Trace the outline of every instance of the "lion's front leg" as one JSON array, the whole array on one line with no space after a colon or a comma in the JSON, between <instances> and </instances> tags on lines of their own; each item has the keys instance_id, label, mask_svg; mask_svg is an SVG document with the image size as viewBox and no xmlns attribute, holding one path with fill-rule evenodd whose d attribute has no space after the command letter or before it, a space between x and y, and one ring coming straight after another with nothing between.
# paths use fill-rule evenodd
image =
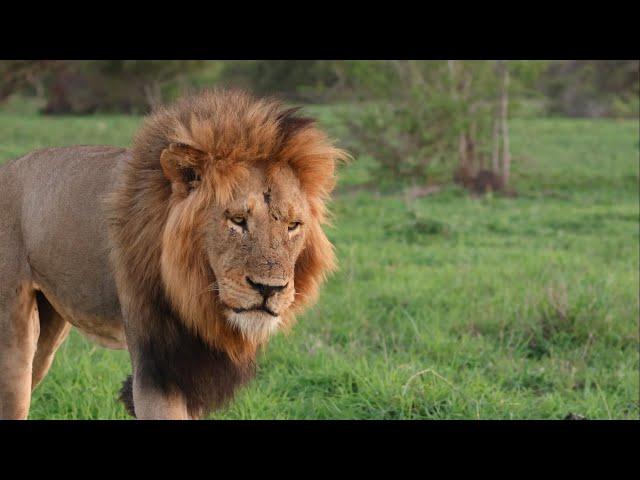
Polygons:
<instances>
[{"instance_id":1,"label":"lion's front leg","mask_svg":"<svg viewBox=\"0 0 640 480\"><path fill-rule=\"evenodd\" d=\"M188 420L195 419L199 416L190 407L189 400L183 389L175 372L176 356L168 354L161 338L153 334L146 342L137 342L134 336L129 336L128 340L131 356L133 374L126 379L120 392L120 398L129 413L139 420Z\"/></svg>"},{"instance_id":2,"label":"lion's front leg","mask_svg":"<svg viewBox=\"0 0 640 480\"><path fill-rule=\"evenodd\" d=\"M125 333L132 364L133 377L126 380L120 392L120 397L130 414L134 414L139 419L195 419L204 417L232 398L236 388L248 381L255 372L254 357L248 358L241 362L234 362L226 352L212 347L183 325L181 321L170 315L167 307L162 308L162 298L148 302L155 308L137 308L137 316L127 315L135 321L125 321Z\"/></svg>"},{"instance_id":3,"label":"lion's front leg","mask_svg":"<svg viewBox=\"0 0 640 480\"><path fill-rule=\"evenodd\" d=\"M32 367L40 329L38 312L33 292L26 283L15 288L8 282L4 284L0 280L0 420L9 419L26 419L28 416L31 398L32 374Z\"/></svg>"},{"instance_id":4,"label":"lion's front leg","mask_svg":"<svg viewBox=\"0 0 640 480\"><path fill-rule=\"evenodd\" d=\"M188 412L186 400L182 394L178 393L165 393L154 387L141 382L134 374L133 383L133 401L136 418L142 420L188 420L192 419Z\"/></svg>"}]
</instances>

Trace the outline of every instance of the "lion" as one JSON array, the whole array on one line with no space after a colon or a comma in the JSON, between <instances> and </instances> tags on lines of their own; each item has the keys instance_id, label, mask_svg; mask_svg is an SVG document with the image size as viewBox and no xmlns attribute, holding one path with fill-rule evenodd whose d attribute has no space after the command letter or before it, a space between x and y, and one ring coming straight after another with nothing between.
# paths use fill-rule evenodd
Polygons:
<instances>
[{"instance_id":1,"label":"lion","mask_svg":"<svg viewBox=\"0 0 640 480\"><path fill-rule=\"evenodd\" d=\"M103 146L74 146L42 149L17 158L0 168L0 414L0 418L27 419L31 394L50 368L56 351L73 327L103 347L128 350L133 371L119 393L129 413L139 419L199 419L231 400L235 391L253 377L257 353L277 331L289 331L298 313L316 301L321 284L336 265L334 249L323 230L329 219L328 200L335 185L337 164L349 155L333 143L314 120L276 100L255 97L245 91L217 89L194 94L150 113L135 136L131 149Z\"/></svg>"}]
</instances>

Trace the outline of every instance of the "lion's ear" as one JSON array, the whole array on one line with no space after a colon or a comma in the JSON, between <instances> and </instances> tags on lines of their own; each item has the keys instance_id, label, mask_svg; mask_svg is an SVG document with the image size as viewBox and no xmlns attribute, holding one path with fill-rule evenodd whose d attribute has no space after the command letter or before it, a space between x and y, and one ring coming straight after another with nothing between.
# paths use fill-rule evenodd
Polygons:
<instances>
[{"instance_id":1,"label":"lion's ear","mask_svg":"<svg viewBox=\"0 0 640 480\"><path fill-rule=\"evenodd\" d=\"M182 190L187 192L197 187L200 181L202 160L206 155L205 153L187 145L178 143L171 143L168 147L163 150L160 157L160 161L163 172L165 176L178 190Z\"/></svg>"}]
</instances>

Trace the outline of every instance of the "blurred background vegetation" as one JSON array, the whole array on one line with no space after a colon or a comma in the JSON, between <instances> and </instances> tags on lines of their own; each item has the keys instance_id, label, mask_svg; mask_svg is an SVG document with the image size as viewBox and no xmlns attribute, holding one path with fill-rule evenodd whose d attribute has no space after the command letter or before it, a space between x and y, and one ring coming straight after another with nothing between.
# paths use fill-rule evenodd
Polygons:
<instances>
[{"instance_id":1,"label":"blurred background vegetation","mask_svg":"<svg viewBox=\"0 0 640 480\"><path fill-rule=\"evenodd\" d=\"M145 113L157 103L172 99L188 90L219 83L245 87L259 94L276 94L292 101L315 103L374 100L389 101L403 97L411 90L421 85L428 91L432 80L438 79L441 86L451 80L450 61L346 61L338 60L168 61L103 60L83 61L13 60L0 62L0 100L6 102L16 95L34 99L41 112L51 114L108 112L131 113ZM637 60L590 61L586 60L544 61L506 61L511 72L512 86L516 95L536 102L540 112L577 117L638 116L639 65ZM486 70L501 63L490 61L459 61L470 76L484 78L467 87L476 91L491 85L492 81Z\"/></svg>"},{"instance_id":2,"label":"blurred background vegetation","mask_svg":"<svg viewBox=\"0 0 640 480\"><path fill-rule=\"evenodd\" d=\"M215 85L244 87L260 95L274 95L291 102L311 104L349 104L344 120L347 130L343 136L345 146L359 157L375 151L371 180L380 188L400 182L423 186L427 194L444 181L452 180L478 193L493 191L516 192L509 185L511 166L508 120L512 116L637 117L640 109L638 60L589 61L583 60L550 61L371 61L299 60L218 61L116 60L82 61L14 60L0 62L0 106L4 111L50 115L112 113L145 114L155 106L191 91Z\"/></svg>"}]
</instances>

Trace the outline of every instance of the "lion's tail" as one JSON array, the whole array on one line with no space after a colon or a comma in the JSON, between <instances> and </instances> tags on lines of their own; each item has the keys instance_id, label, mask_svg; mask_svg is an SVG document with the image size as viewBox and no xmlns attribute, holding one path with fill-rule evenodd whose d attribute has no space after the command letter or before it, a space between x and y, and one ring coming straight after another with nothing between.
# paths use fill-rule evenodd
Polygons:
<instances>
[{"instance_id":1,"label":"lion's tail","mask_svg":"<svg viewBox=\"0 0 640 480\"><path fill-rule=\"evenodd\" d=\"M130 374L125 380L119 392L119 399L124 405L128 413L135 418L136 417L134 409L133 396L133 378Z\"/></svg>"}]
</instances>

